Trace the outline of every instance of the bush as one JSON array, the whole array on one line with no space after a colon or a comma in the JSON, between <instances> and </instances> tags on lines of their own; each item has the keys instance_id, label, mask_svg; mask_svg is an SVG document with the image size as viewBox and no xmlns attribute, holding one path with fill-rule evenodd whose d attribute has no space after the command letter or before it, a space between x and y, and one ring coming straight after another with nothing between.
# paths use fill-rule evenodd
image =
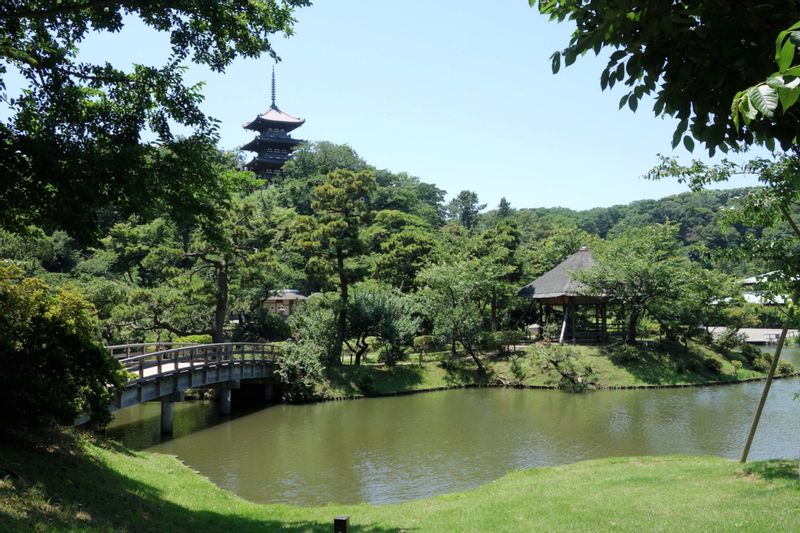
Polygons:
<instances>
[{"instance_id":1,"label":"bush","mask_svg":"<svg viewBox=\"0 0 800 533\"><path fill-rule=\"evenodd\" d=\"M517 383L520 384L524 381L527 376L524 363L524 358L519 356L512 356L510 359L510 369Z\"/></svg>"},{"instance_id":2,"label":"bush","mask_svg":"<svg viewBox=\"0 0 800 533\"><path fill-rule=\"evenodd\" d=\"M543 326L542 334L544 339L550 342L558 342L560 336L562 325L557 322L550 322Z\"/></svg>"},{"instance_id":3,"label":"bush","mask_svg":"<svg viewBox=\"0 0 800 533\"><path fill-rule=\"evenodd\" d=\"M103 426L111 420L108 406L113 398L114 390L124 384L126 375L120 364L101 346L96 337L97 327L93 306L70 288L63 288L53 295L43 280L25 277L17 267L0 263L0 406L0 429L23 428L39 428L53 424L71 425L80 414L88 413L94 426Z\"/></svg>"},{"instance_id":4,"label":"bush","mask_svg":"<svg viewBox=\"0 0 800 533\"><path fill-rule=\"evenodd\" d=\"M393 366L398 362L402 360L406 357L406 352L402 347L395 344L384 344L379 351L378 358L379 362L383 363L388 366Z\"/></svg>"},{"instance_id":5,"label":"bush","mask_svg":"<svg viewBox=\"0 0 800 533\"><path fill-rule=\"evenodd\" d=\"M629 365L638 362L640 359L640 353L636 346L622 345L617 347L611 356L614 362L624 365Z\"/></svg>"},{"instance_id":6,"label":"bush","mask_svg":"<svg viewBox=\"0 0 800 533\"><path fill-rule=\"evenodd\" d=\"M516 330L504 330L502 331L498 331L493 334L494 340L496 345L499 349L500 353L509 353L509 346L518 344L523 338L523 334Z\"/></svg>"},{"instance_id":7,"label":"bush","mask_svg":"<svg viewBox=\"0 0 800 533\"><path fill-rule=\"evenodd\" d=\"M762 352L758 348L751 344L745 343L740 348L742 354L748 362L752 362L755 359L761 356Z\"/></svg>"},{"instance_id":8,"label":"bush","mask_svg":"<svg viewBox=\"0 0 800 533\"><path fill-rule=\"evenodd\" d=\"M436 337L429 335L422 335L414 338L412 342L414 350L418 352L420 365L423 361L423 356L427 356L430 351L434 351L438 346L438 343Z\"/></svg>"},{"instance_id":9,"label":"bush","mask_svg":"<svg viewBox=\"0 0 800 533\"><path fill-rule=\"evenodd\" d=\"M283 400L289 403L304 403L315 399L315 384L322 378L322 360L327 354L320 346L312 342L304 341L287 342L283 348L282 355L278 360L276 371L282 384Z\"/></svg>"},{"instance_id":10,"label":"bush","mask_svg":"<svg viewBox=\"0 0 800 533\"><path fill-rule=\"evenodd\" d=\"M734 374L737 375L739 371L742 367L743 366L741 361L737 360L732 360L731 363L734 369Z\"/></svg>"},{"instance_id":11,"label":"bush","mask_svg":"<svg viewBox=\"0 0 800 533\"><path fill-rule=\"evenodd\" d=\"M233 341L256 342L261 342L280 341L285 340L291 337L292 332L286 317L275 313L272 313L264 309L259 309L256 313L246 316L236 327L233 334Z\"/></svg>"},{"instance_id":12,"label":"bush","mask_svg":"<svg viewBox=\"0 0 800 533\"><path fill-rule=\"evenodd\" d=\"M493 333L488 331L484 331L479 334L478 339L478 345L481 351L487 352L497 350L499 347L495 337Z\"/></svg>"},{"instance_id":13,"label":"bush","mask_svg":"<svg viewBox=\"0 0 800 533\"><path fill-rule=\"evenodd\" d=\"M537 359L542 368L557 385L559 389L571 392L582 392L594 389L597 383L597 377L590 366L582 363L572 349L559 346L541 347L536 353Z\"/></svg>"},{"instance_id":14,"label":"bush","mask_svg":"<svg viewBox=\"0 0 800 533\"><path fill-rule=\"evenodd\" d=\"M376 390L372 373L360 369L360 371L356 374L355 379L355 384L361 393L366 396L370 396L374 394Z\"/></svg>"},{"instance_id":15,"label":"bush","mask_svg":"<svg viewBox=\"0 0 800 533\"><path fill-rule=\"evenodd\" d=\"M721 373L722 367L722 363L718 359L710 358L705 358L703 361L703 368L708 371L717 374Z\"/></svg>"},{"instance_id":16,"label":"bush","mask_svg":"<svg viewBox=\"0 0 800 533\"><path fill-rule=\"evenodd\" d=\"M791 362L787 361L780 361L778 364L777 373L782 376L790 376L796 372L796 368Z\"/></svg>"},{"instance_id":17,"label":"bush","mask_svg":"<svg viewBox=\"0 0 800 533\"><path fill-rule=\"evenodd\" d=\"M212 339L211 335L197 334L199 335L189 335L175 338L173 342L180 343L206 344L212 343Z\"/></svg>"},{"instance_id":18,"label":"bush","mask_svg":"<svg viewBox=\"0 0 800 533\"><path fill-rule=\"evenodd\" d=\"M763 373L769 372L771 365L771 359L768 355L763 355L753 360L751 364L754 370Z\"/></svg>"},{"instance_id":19,"label":"bush","mask_svg":"<svg viewBox=\"0 0 800 533\"><path fill-rule=\"evenodd\" d=\"M746 336L738 331L737 329L730 328L726 328L721 334L716 337L714 344L719 350L719 351L727 356L730 352L732 350L742 347L746 344Z\"/></svg>"}]
</instances>

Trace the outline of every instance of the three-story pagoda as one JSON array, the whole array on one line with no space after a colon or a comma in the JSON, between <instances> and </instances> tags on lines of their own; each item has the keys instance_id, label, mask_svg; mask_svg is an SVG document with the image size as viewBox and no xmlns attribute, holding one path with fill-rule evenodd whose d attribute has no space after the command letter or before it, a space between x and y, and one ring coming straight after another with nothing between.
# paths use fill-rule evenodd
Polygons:
<instances>
[{"instance_id":1,"label":"three-story pagoda","mask_svg":"<svg viewBox=\"0 0 800 533\"><path fill-rule=\"evenodd\" d=\"M255 131L259 134L251 141L241 147L242 150L256 152L256 156L246 164L246 168L268 182L281 168L290 157L293 150L304 141L290 137L290 132L304 124L305 120L290 115L280 110L276 105L275 76L273 68L272 81L272 101L268 110L242 126L246 129Z\"/></svg>"}]
</instances>

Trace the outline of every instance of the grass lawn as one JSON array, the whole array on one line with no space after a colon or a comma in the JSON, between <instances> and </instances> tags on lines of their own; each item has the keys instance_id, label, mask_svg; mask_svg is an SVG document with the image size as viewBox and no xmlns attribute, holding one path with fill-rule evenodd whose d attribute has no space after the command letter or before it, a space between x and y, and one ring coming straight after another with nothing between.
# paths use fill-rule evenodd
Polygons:
<instances>
[{"instance_id":1,"label":"grass lawn","mask_svg":"<svg viewBox=\"0 0 800 533\"><path fill-rule=\"evenodd\" d=\"M690 343L687 350L677 345L666 351L653 344L630 347L615 345L598 345L552 346L553 350L569 350L580 363L591 367L597 379L597 388L601 388L715 383L765 377L765 374L747 367L745 359L737 352L725 357L707 346L697 343ZM492 354L485 355L483 359L487 371L483 374L478 373L471 359L462 355L445 370L437 362L448 353L440 352L427 355L420 365L416 355L394 367L366 363L359 368L348 364L328 371L317 392L321 397L350 397L360 395L379 395L456 386L485 385L516 382L507 357L498 357ZM522 384L528 386L556 386L558 375L543 371L536 355L541 346L533 345L517 350L516 355L520 357L525 374ZM732 360L741 360L745 365L737 370L732 364Z\"/></svg>"},{"instance_id":2,"label":"grass lawn","mask_svg":"<svg viewBox=\"0 0 800 533\"><path fill-rule=\"evenodd\" d=\"M708 531L731 530L760 531L797 531L800 527L800 489L796 461L755 462L742 468L738 463L715 457L672 457L617 458L515 472L474 490L400 504L380 506L363 505L308 507L252 504L218 488L170 456L130 451L116 445L69 433L57 439L58 443L33 450L20 446L0 445L0 531L291 531L331 531L333 517L340 514L350 515L352 531L380 532L399 531Z\"/></svg>"}]
</instances>

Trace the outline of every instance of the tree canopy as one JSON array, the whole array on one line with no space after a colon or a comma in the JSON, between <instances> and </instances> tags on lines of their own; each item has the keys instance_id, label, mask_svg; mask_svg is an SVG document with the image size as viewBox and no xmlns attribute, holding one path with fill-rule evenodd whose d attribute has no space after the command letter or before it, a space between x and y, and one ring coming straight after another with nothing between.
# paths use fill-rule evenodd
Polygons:
<instances>
[{"instance_id":1,"label":"tree canopy","mask_svg":"<svg viewBox=\"0 0 800 533\"><path fill-rule=\"evenodd\" d=\"M0 123L0 226L21 230L29 224L61 229L85 241L97 236L104 210L118 210L124 213L159 214L164 211L178 212L182 216L200 216L221 196L213 157L217 125L198 107L202 99L199 85L187 85L182 77L187 60L206 65L221 73L237 56L256 57L264 53L275 55L268 39L275 33L291 34L293 8L309 4L308 0L251 1L227 0L223 1L111 2L94 0L34 1L3 2L0 9L0 101L8 118ZM118 32L134 18L156 31L169 33L171 49L164 66L135 65L126 70L109 63L93 64L80 59L80 45L95 32ZM24 81L20 94L9 93L8 77ZM176 127L190 131L183 139L174 134Z\"/></svg>"},{"instance_id":2,"label":"tree canopy","mask_svg":"<svg viewBox=\"0 0 800 533\"><path fill-rule=\"evenodd\" d=\"M670 115L679 121L673 137L673 147L682 142L691 152L695 140L701 141L712 155L718 149L725 151L752 143L759 137L776 139L786 149L792 144L800 131L796 109L777 112L771 117L755 118L739 129L731 116L731 104L737 92L765 79L774 69L771 60L775 54L775 37L791 23L800 19L800 4L793 0L744 0L733 2L722 0L690 0L647 2L618 2L614 0L530 0L530 4L553 20L574 22L575 29L566 47L552 55L553 72L558 72L562 63L568 67L579 57L591 51L598 55L604 48L612 51L600 79L601 89L612 88L618 83L624 83L628 90L619 103L635 112L645 94L654 97L653 111L657 115Z\"/></svg>"}]
</instances>

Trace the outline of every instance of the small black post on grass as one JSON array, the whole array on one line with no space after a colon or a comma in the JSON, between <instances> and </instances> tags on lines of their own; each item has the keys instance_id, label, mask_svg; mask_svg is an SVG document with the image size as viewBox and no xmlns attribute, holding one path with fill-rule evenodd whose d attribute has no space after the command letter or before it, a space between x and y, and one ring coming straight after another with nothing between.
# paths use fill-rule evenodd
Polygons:
<instances>
[{"instance_id":1,"label":"small black post on grass","mask_svg":"<svg viewBox=\"0 0 800 533\"><path fill-rule=\"evenodd\" d=\"M348 533L348 528L349 516L342 515L334 517L334 525L333 529L334 533Z\"/></svg>"}]
</instances>

